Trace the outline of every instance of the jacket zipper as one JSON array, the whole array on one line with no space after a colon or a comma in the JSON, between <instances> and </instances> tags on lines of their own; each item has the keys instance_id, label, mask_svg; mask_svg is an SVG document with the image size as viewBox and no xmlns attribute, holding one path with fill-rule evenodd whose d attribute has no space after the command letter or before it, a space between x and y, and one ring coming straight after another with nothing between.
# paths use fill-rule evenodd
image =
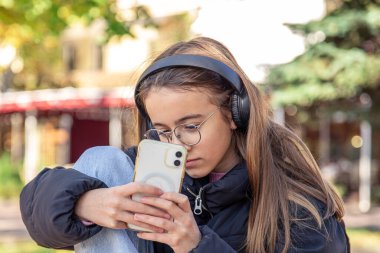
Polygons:
<instances>
[{"instance_id":1,"label":"jacket zipper","mask_svg":"<svg viewBox=\"0 0 380 253\"><path fill-rule=\"evenodd\" d=\"M186 190L195 197L195 202L194 209L193 211L195 215L201 215L203 211L202 212L202 208L208 212L211 216L211 217L213 216L211 212L202 204L202 199L201 195L203 190L203 187L200 188L198 195L196 194L187 187L186 186Z\"/></svg>"}]
</instances>

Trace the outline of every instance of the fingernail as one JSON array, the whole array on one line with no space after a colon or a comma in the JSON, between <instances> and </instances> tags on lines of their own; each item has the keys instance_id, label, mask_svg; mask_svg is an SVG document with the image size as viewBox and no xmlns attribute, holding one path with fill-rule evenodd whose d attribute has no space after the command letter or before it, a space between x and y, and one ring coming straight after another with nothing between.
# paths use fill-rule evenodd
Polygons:
<instances>
[{"instance_id":1,"label":"fingernail","mask_svg":"<svg viewBox=\"0 0 380 253\"><path fill-rule=\"evenodd\" d=\"M170 219L171 219L171 215L167 214L165 214L165 218Z\"/></svg>"},{"instance_id":2,"label":"fingernail","mask_svg":"<svg viewBox=\"0 0 380 253\"><path fill-rule=\"evenodd\" d=\"M141 215L137 214L134 214L134 219L137 220L141 219L142 218Z\"/></svg>"}]
</instances>

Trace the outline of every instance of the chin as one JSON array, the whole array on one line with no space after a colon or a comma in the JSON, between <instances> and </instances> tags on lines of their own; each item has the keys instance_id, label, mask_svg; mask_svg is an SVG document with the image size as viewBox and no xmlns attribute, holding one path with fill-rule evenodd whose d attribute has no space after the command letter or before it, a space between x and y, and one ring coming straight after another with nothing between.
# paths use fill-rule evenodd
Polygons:
<instances>
[{"instance_id":1,"label":"chin","mask_svg":"<svg viewBox=\"0 0 380 253\"><path fill-rule=\"evenodd\" d=\"M186 170L186 172L190 177L195 179L202 178L208 175L210 173L206 173L198 172L193 169L191 170Z\"/></svg>"}]
</instances>

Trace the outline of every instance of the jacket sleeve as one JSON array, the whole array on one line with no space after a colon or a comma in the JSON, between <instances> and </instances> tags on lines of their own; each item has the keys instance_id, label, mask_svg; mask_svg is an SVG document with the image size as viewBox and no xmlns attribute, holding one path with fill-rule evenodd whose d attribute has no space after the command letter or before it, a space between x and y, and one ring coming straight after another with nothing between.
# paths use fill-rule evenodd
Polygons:
<instances>
[{"instance_id":1,"label":"jacket sleeve","mask_svg":"<svg viewBox=\"0 0 380 253\"><path fill-rule=\"evenodd\" d=\"M59 167L52 169L44 168L36 177L23 188L20 197L20 208L23 221L30 235L40 246L59 249L66 248L70 248L74 245L94 235L101 230L101 226L95 225L85 226L74 214L75 203L82 194L92 189L108 187L103 182L95 178L86 175L76 170Z\"/></svg>"},{"instance_id":2,"label":"jacket sleeve","mask_svg":"<svg viewBox=\"0 0 380 253\"><path fill-rule=\"evenodd\" d=\"M224 240L216 233L206 225L199 227L201 234L202 234L202 238L197 247L193 249L190 253L204 253L208 252L233 253L240 252L232 248L230 244L229 244ZM242 247L241 252L244 252Z\"/></svg>"}]
</instances>

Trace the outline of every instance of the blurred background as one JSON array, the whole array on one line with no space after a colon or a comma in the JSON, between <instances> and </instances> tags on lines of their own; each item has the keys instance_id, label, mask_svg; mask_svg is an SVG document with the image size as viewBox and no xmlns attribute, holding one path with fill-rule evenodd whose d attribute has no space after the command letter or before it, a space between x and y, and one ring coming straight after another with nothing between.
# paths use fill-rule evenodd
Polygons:
<instances>
[{"instance_id":1,"label":"blurred background","mask_svg":"<svg viewBox=\"0 0 380 253\"><path fill-rule=\"evenodd\" d=\"M20 218L18 200L21 188L43 168L74 163L83 151L89 147L99 145L122 147L136 144L135 121L136 112L132 95L136 80L147 64L164 49L175 42L199 36L208 36L220 41L230 49L248 75L267 95L273 107L273 116L276 121L294 130L307 144L320 166L323 175L334 185L345 201L346 211L345 218L353 252L364 253L380 252L380 32L380 0L176 0L84 0L72 1L50 0L0 0L0 252L65 252L38 247L30 238Z\"/></svg>"}]
</instances>

